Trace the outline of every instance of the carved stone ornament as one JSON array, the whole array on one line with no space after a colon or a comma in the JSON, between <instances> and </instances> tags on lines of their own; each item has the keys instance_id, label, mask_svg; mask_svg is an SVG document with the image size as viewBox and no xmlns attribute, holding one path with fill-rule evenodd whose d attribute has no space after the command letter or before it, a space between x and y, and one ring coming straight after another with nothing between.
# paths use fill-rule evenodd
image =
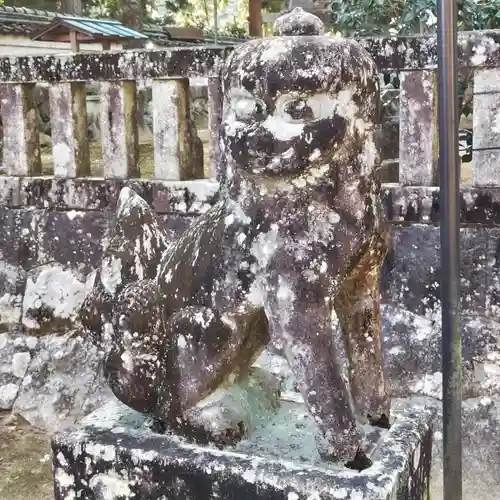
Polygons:
<instances>
[{"instance_id":1,"label":"carved stone ornament","mask_svg":"<svg viewBox=\"0 0 500 500\"><path fill-rule=\"evenodd\" d=\"M360 422L388 427L390 405L384 383L380 319L379 280L387 245L387 233L379 205L379 186L375 174L379 158L373 136L379 117L379 93L377 71L368 54L355 42L324 35L320 20L298 8L280 18L275 25L279 36L249 41L235 48L222 67L223 114L220 132L222 181L219 201L189 227L177 241L168 242L161 224L148 204L128 188L122 190L118 204L116 226L105 251L92 294L87 298L82 311L83 323L105 354L104 372L115 395L128 406L159 419L169 429L199 443L214 440L209 428L189 419L189 411L213 392L246 376L253 363L266 346L287 358L305 403L318 426L318 449L325 460L341 460L358 469L371 464L361 449ZM345 378L337 354L347 352L349 382ZM222 445L243 437L236 429L218 440ZM339 346L334 332L340 324L345 342Z\"/></svg>"}]
</instances>

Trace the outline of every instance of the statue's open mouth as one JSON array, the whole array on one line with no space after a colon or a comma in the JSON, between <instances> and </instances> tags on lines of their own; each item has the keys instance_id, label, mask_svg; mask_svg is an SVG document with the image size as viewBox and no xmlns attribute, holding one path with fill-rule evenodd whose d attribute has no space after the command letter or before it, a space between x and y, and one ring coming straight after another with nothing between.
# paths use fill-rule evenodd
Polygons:
<instances>
[{"instance_id":1,"label":"statue's open mouth","mask_svg":"<svg viewBox=\"0 0 500 500\"><path fill-rule=\"evenodd\" d=\"M254 130L249 134L242 136L235 146L242 146L239 149L235 147L236 155L240 157L239 161L246 163L245 170L253 175L257 175L267 177L286 177L302 175L307 171L329 163L336 152L342 149L346 139L346 122L344 118L335 115L335 117L315 122L304 129L303 134L293 139L286 141L279 141L271 134L260 129Z\"/></svg>"},{"instance_id":2,"label":"statue's open mouth","mask_svg":"<svg viewBox=\"0 0 500 500\"><path fill-rule=\"evenodd\" d=\"M269 177L296 176L302 174L305 170L307 166L306 162L297 157L295 150L295 148L291 147L284 153L273 157L267 163L250 165L250 169L252 174Z\"/></svg>"},{"instance_id":3,"label":"statue's open mouth","mask_svg":"<svg viewBox=\"0 0 500 500\"><path fill-rule=\"evenodd\" d=\"M343 147L333 148L329 151L323 152L317 150L312 154L305 158L300 156L295 151L300 149L300 145L296 145L295 147L291 147L283 153L273 157L259 160L250 161L247 170L248 174L257 180L260 178L279 180L281 177L290 180L302 178L306 179L311 177L317 180L324 178L329 175L330 169L330 164L335 154Z\"/></svg>"}]
</instances>

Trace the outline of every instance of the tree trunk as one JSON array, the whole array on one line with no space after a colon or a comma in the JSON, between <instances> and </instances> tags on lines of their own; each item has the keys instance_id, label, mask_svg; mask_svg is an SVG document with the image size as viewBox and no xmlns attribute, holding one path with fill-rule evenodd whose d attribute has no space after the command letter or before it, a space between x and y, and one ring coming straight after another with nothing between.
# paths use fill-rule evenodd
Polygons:
<instances>
[{"instance_id":1,"label":"tree trunk","mask_svg":"<svg viewBox=\"0 0 500 500\"><path fill-rule=\"evenodd\" d=\"M144 6L145 0L121 0L121 21L123 25L138 32L142 32L143 28ZM139 130L144 129L145 124L144 117L146 108L145 91L137 93L137 118ZM139 39L128 40L124 45L124 49L139 49L144 47L144 40Z\"/></svg>"},{"instance_id":2,"label":"tree trunk","mask_svg":"<svg viewBox=\"0 0 500 500\"><path fill-rule=\"evenodd\" d=\"M262 5L261 0L249 0L248 9L248 13L249 35L252 37L262 37Z\"/></svg>"},{"instance_id":3,"label":"tree trunk","mask_svg":"<svg viewBox=\"0 0 500 500\"><path fill-rule=\"evenodd\" d=\"M123 25L139 32L142 32L143 26L143 8L142 4L145 0L121 0L121 21ZM143 40L131 40L127 42L126 47L130 49L137 48L141 48L143 45Z\"/></svg>"},{"instance_id":4,"label":"tree trunk","mask_svg":"<svg viewBox=\"0 0 500 500\"><path fill-rule=\"evenodd\" d=\"M57 3L58 11L62 13L81 15L83 10L82 0L59 0Z\"/></svg>"}]
</instances>

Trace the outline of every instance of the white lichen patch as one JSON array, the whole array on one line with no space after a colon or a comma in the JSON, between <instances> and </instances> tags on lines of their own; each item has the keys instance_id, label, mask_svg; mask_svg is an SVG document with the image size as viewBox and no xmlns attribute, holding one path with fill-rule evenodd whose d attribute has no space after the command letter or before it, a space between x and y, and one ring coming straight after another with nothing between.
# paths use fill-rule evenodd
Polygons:
<instances>
[{"instance_id":1,"label":"white lichen patch","mask_svg":"<svg viewBox=\"0 0 500 500\"><path fill-rule=\"evenodd\" d=\"M4 295L0 296L0 324L7 325L14 325L18 324L21 318L22 312L22 297L23 296L9 293L5 293Z\"/></svg>"},{"instance_id":2,"label":"white lichen patch","mask_svg":"<svg viewBox=\"0 0 500 500\"><path fill-rule=\"evenodd\" d=\"M105 461L112 461L116 459L116 454L115 447L111 445L102 445L95 443L88 443L85 447L85 452L96 459L101 459Z\"/></svg>"},{"instance_id":3,"label":"white lichen patch","mask_svg":"<svg viewBox=\"0 0 500 500\"><path fill-rule=\"evenodd\" d=\"M28 278L22 306L23 310L23 324L29 328L39 328L40 324L37 320L40 313L43 317L49 311L49 320L65 319L73 321L77 319L79 310L88 288L87 278L76 271L71 269L66 269L59 265L44 265Z\"/></svg>"},{"instance_id":4,"label":"white lichen patch","mask_svg":"<svg viewBox=\"0 0 500 500\"><path fill-rule=\"evenodd\" d=\"M61 468L57 468L54 473L54 479L60 488L68 488L72 486L74 486L75 482L74 483L74 478L62 469Z\"/></svg>"},{"instance_id":5,"label":"white lichen patch","mask_svg":"<svg viewBox=\"0 0 500 500\"><path fill-rule=\"evenodd\" d=\"M14 376L20 379L24 377L25 375L31 360L31 354L28 352L18 352L13 355L12 362L12 367L11 371Z\"/></svg>"},{"instance_id":6,"label":"white lichen patch","mask_svg":"<svg viewBox=\"0 0 500 500\"><path fill-rule=\"evenodd\" d=\"M304 124L298 123L290 123L280 117L270 116L263 122L262 126L275 137L279 140L285 141L290 140L301 135L304 129Z\"/></svg>"},{"instance_id":7,"label":"white lichen patch","mask_svg":"<svg viewBox=\"0 0 500 500\"><path fill-rule=\"evenodd\" d=\"M136 497L131 492L129 480L125 477L111 471L110 471L105 474L98 474L92 477L89 483L90 488L97 496L103 500L121 500Z\"/></svg>"},{"instance_id":8,"label":"white lichen patch","mask_svg":"<svg viewBox=\"0 0 500 500\"><path fill-rule=\"evenodd\" d=\"M101 281L104 287L110 294L114 296L116 292L117 287L121 284L122 276L121 278L122 264L121 260L113 255L108 258L104 259L101 266Z\"/></svg>"},{"instance_id":9,"label":"white lichen patch","mask_svg":"<svg viewBox=\"0 0 500 500\"><path fill-rule=\"evenodd\" d=\"M0 297L0 325L10 326L19 323L22 313L22 295L16 293L17 283L21 276L22 270L5 262L0 253L0 284L1 288Z\"/></svg>"},{"instance_id":10,"label":"white lichen patch","mask_svg":"<svg viewBox=\"0 0 500 500\"><path fill-rule=\"evenodd\" d=\"M250 252L256 259L258 265L261 269L265 269L269 263L278 248L278 237L279 227L277 224L273 224L267 233L260 233L251 246Z\"/></svg>"},{"instance_id":11,"label":"white lichen patch","mask_svg":"<svg viewBox=\"0 0 500 500\"><path fill-rule=\"evenodd\" d=\"M8 383L4 385L0 385L0 410L10 410L19 392L20 384Z\"/></svg>"},{"instance_id":12,"label":"white lichen patch","mask_svg":"<svg viewBox=\"0 0 500 500\"><path fill-rule=\"evenodd\" d=\"M415 394L433 397L437 399L441 399L442 395L442 372L436 372L432 374L426 374L419 378L415 380L413 384L410 387L410 391Z\"/></svg>"}]
</instances>

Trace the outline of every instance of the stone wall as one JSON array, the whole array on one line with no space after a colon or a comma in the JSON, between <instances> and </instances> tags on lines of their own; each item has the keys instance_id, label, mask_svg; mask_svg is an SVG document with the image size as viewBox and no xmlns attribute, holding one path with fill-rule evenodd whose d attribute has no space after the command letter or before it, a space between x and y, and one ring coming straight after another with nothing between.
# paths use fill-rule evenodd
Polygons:
<instances>
[{"instance_id":1,"label":"stone wall","mask_svg":"<svg viewBox=\"0 0 500 500\"><path fill-rule=\"evenodd\" d=\"M32 423L51 430L72 422L94 408L109 394L99 372L99 354L86 338L78 322L78 310L93 281L108 231L113 223L113 214L120 188L127 185L143 196L161 216L172 240L217 200L217 183L209 180L178 182L158 181L0 177L0 410L14 410ZM438 188L401 188L395 185L384 185L384 201L387 215L393 222L393 245L386 262L382 292L384 301L383 327L387 353L386 361L392 396L421 395L441 398L439 280L439 228L435 225L439 212ZM464 347L465 398L497 395L500 382L500 326L498 315L500 268L497 257L500 246L500 205L494 191L468 189L463 192L463 218L468 224L462 229L462 295Z\"/></svg>"}]
</instances>

